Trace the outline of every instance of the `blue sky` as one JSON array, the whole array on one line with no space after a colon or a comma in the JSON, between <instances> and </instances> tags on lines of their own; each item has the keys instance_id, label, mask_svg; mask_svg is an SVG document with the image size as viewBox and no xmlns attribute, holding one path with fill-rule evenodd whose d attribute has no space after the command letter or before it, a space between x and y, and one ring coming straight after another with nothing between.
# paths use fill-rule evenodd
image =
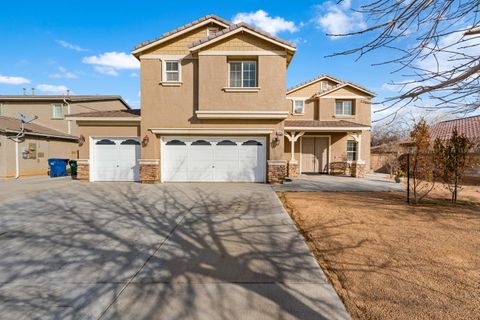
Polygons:
<instances>
[{"instance_id":1,"label":"blue sky","mask_svg":"<svg viewBox=\"0 0 480 320\"><path fill-rule=\"evenodd\" d=\"M23 87L30 88L35 87L38 94L60 94L67 88L76 94L120 94L134 107L139 107L139 82L137 64L129 55L133 47L139 43L159 36L163 33L208 14L213 13L230 20L243 20L274 33L278 36L297 43L298 50L288 69L287 86L291 86L323 73L328 73L343 79L358 82L383 97L393 93L386 84L393 79L388 67L372 67L371 63L383 59L381 51L355 63L354 56L323 58L328 54L353 47L366 39L356 38L331 39L324 34L329 31L349 31L349 27L365 25L364 18L353 13L350 9L350 0L339 6L331 2L313 1L299 1L295 2L267 1L183 1L181 6L176 1L83 1L26 1L18 2L9 1L0 3L0 38L4 47L0 52L0 94L21 94Z\"/></svg>"}]
</instances>

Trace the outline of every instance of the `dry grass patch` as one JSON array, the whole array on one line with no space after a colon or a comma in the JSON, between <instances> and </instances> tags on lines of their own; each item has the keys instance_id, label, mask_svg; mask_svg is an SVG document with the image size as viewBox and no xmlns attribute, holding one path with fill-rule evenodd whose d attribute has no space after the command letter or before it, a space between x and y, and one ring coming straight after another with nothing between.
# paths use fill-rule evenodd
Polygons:
<instances>
[{"instance_id":1,"label":"dry grass patch","mask_svg":"<svg viewBox=\"0 0 480 320\"><path fill-rule=\"evenodd\" d=\"M353 318L358 319L480 319L480 206L475 204L451 206L445 201L438 201L416 206L407 206L402 193L357 193L294 192L278 194L302 232L320 264L335 287Z\"/></svg>"}]
</instances>

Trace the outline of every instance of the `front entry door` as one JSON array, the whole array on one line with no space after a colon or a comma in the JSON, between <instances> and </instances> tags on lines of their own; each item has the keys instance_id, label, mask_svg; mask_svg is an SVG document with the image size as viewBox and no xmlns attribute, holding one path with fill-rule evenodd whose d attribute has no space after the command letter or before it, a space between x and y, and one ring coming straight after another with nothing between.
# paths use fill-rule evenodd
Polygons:
<instances>
[{"instance_id":1,"label":"front entry door","mask_svg":"<svg viewBox=\"0 0 480 320\"><path fill-rule=\"evenodd\" d=\"M328 138L322 137L307 137L303 136L302 139L302 169L301 167L303 173L324 173L328 172Z\"/></svg>"}]
</instances>

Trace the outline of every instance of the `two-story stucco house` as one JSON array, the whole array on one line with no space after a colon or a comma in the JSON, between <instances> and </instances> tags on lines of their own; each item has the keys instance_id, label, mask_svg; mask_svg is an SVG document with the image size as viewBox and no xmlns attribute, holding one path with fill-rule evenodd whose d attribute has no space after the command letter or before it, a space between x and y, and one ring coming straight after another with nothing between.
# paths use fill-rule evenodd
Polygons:
<instances>
[{"instance_id":1,"label":"two-story stucco house","mask_svg":"<svg viewBox=\"0 0 480 320\"><path fill-rule=\"evenodd\" d=\"M357 85L326 76L308 82L286 91L286 71L296 51L294 44L259 30L245 23L235 24L213 15L209 15L167 33L156 39L139 44L132 53L141 63L141 115L126 112L104 113L84 113L70 116L78 124L85 140L80 149L79 178L92 181L138 180L144 182L195 181L282 182L287 175L294 176L302 172L329 172L329 162L341 161L350 163L354 174L359 173L369 158L370 100L372 93Z\"/></svg>"},{"instance_id":2,"label":"two-story stucco house","mask_svg":"<svg viewBox=\"0 0 480 320\"><path fill-rule=\"evenodd\" d=\"M75 121L66 119L67 115L74 113L107 110L129 110L130 108L120 96L73 95L25 95L0 95L0 178L4 178L35 175L45 175L48 171L48 158L57 158L77 159L78 149L79 128ZM24 126L23 134L20 119L21 115L34 121Z\"/></svg>"}]
</instances>

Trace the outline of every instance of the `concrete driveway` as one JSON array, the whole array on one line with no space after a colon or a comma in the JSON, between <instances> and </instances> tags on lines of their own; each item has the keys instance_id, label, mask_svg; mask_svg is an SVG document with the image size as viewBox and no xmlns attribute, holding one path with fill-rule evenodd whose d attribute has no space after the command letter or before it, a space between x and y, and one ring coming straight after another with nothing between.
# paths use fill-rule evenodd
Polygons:
<instances>
[{"instance_id":1,"label":"concrete driveway","mask_svg":"<svg viewBox=\"0 0 480 320\"><path fill-rule=\"evenodd\" d=\"M26 188L21 182L0 181L0 194L7 190L11 197L0 198L0 319L227 319L349 319L347 312L269 185L257 184L177 184L147 185L123 183L101 183L95 184L46 179L35 187Z\"/></svg>"}]
</instances>

